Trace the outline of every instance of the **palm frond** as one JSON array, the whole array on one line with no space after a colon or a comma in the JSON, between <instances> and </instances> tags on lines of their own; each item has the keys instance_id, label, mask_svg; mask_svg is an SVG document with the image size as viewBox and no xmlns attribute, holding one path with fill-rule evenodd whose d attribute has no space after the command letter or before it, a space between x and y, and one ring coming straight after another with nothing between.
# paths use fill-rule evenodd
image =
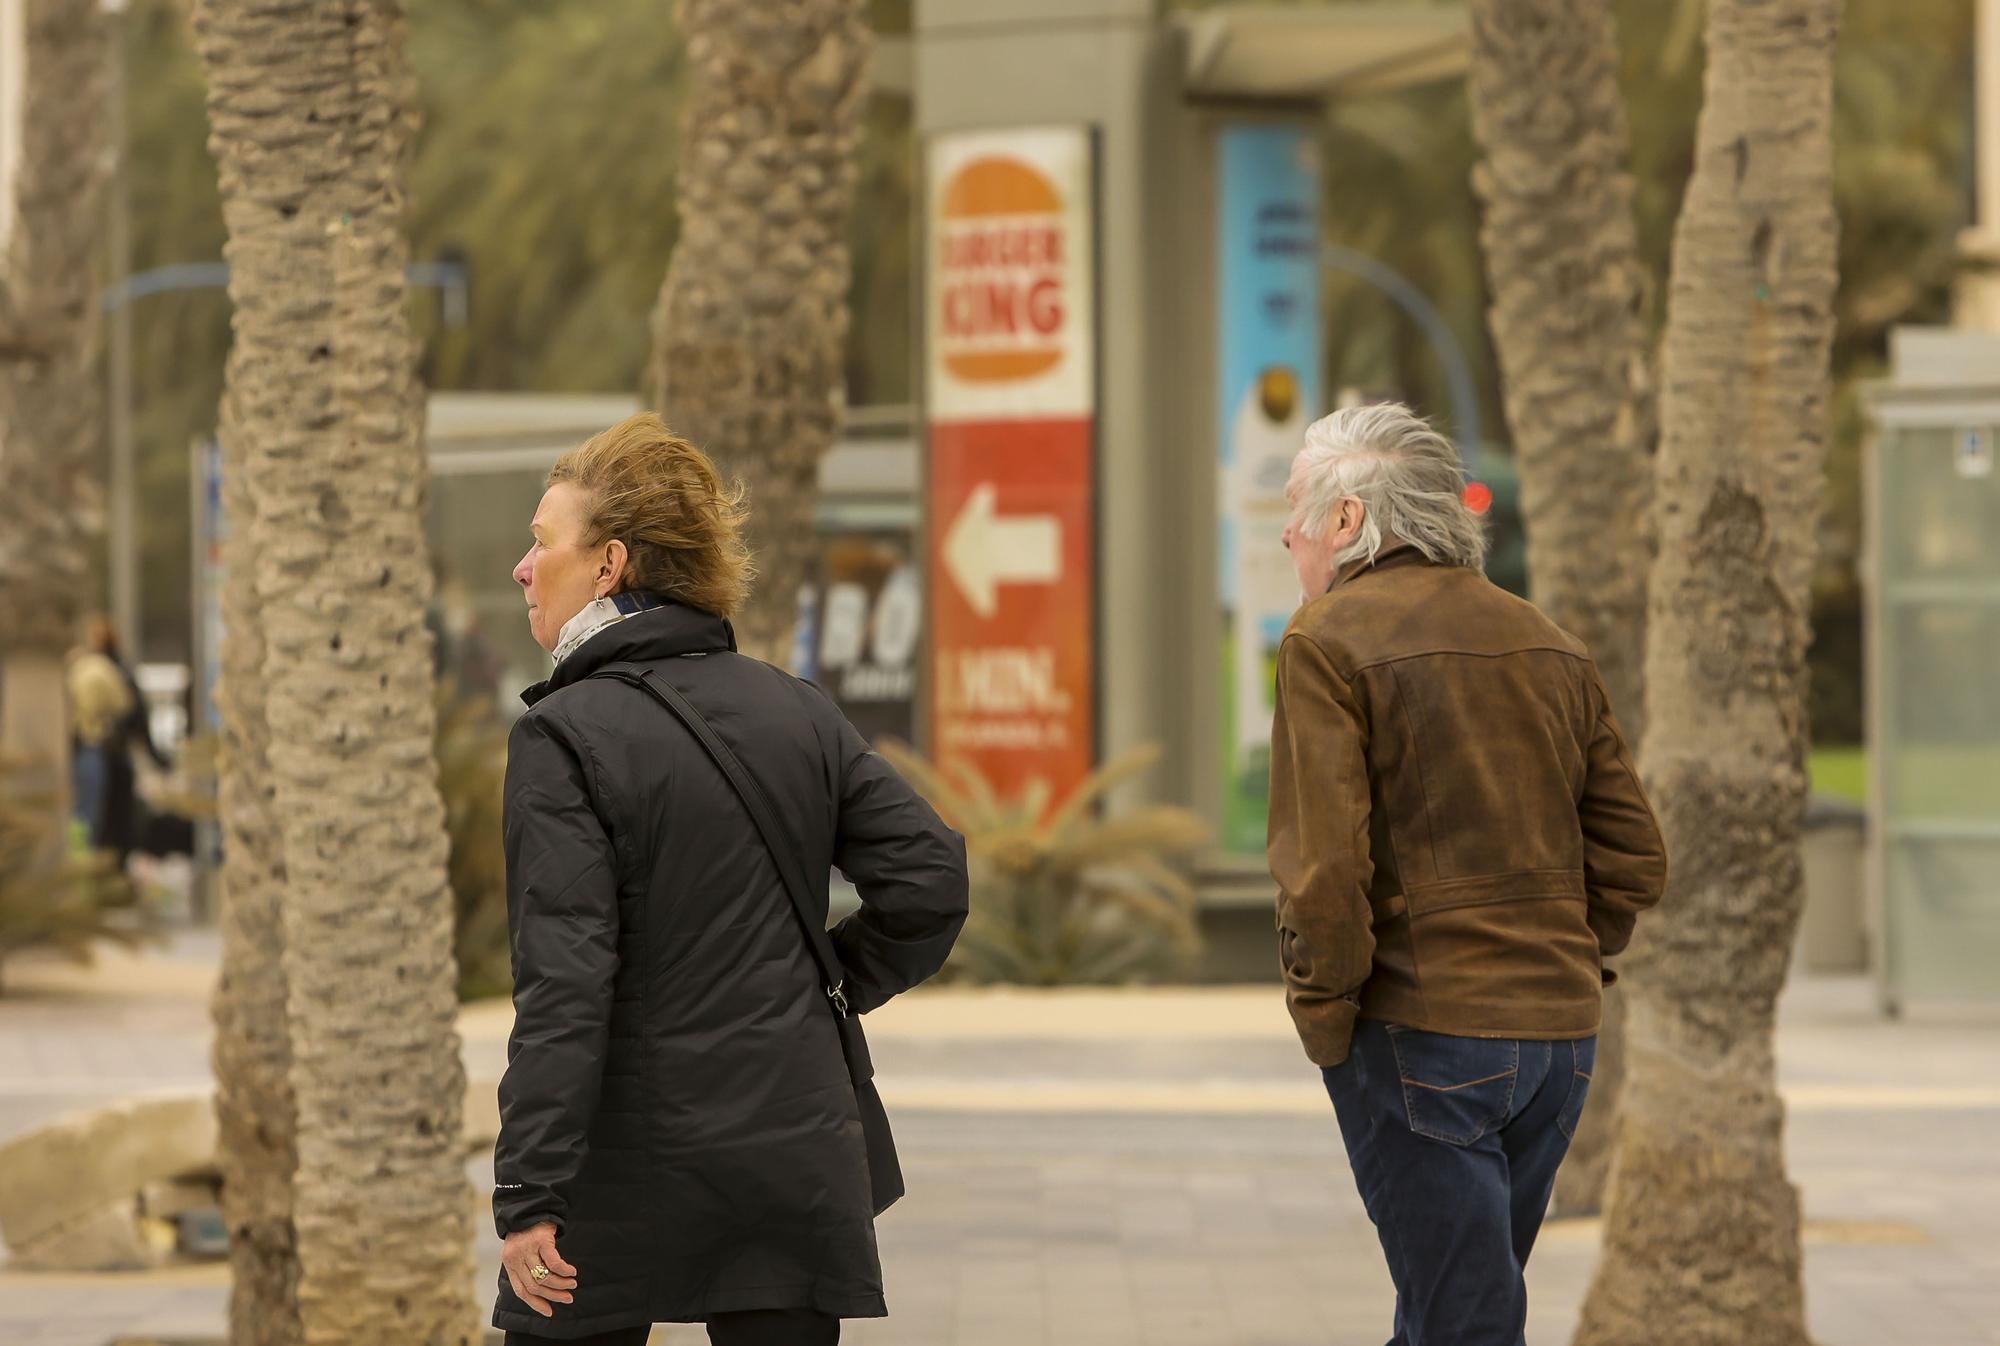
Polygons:
<instances>
[{"instance_id":1,"label":"palm frond","mask_svg":"<svg viewBox=\"0 0 2000 1346\"><path fill-rule=\"evenodd\" d=\"M1155 855L1129 855L1117 861L1117 870L1135 875L1175 902L1192 911L1196 905L1197 895L1195 885L1190 881L1185 872L1169 865Z\"/></svg>"},{"instance_id":2,"label":"palm frond","mask_svg":"<svg viewBox=\"0 0 2000 1346\"><path fill-rule=\"evenodd\" d=\"M151 912L137 902L133 888L109 855L73 852L67 839L71 824L58 810L58 795L47 785L51 772L45 762L14 754L0 760L0 963L11 954L31 949L48 951L74 962L87 963L100 940L133 947L154 938L157 924Z\"/></svg>"},{"instance_id":3,"label":"palm frond","mask_svg":"<svg viewBox=\"0 0 2000 1346\"><path fill-rule=\"evenodd\" d=\"M1138 886L1112 885L1095 891L1101 905L1121 909L1140 918L1155 931L1187 954L1200 948L1199 927L1191 910L1150 890Z\"/></svg>"},{"instance_id":4,"label":"palm frond","mask_svg":"<svg viewBox=\"0 0 2000 1346\"><path fill-rule=\"evenodd\" d=\"M1028 782L1022 792L1018 807L1019 814L1028 825L1034 826L1047 815L1052 795L1052 787L1049 781L1041 777L1035 777Z\"/></svg>"},{"instance_id":5,"label":"palm frond","mask_svg":"<svg viewBox=\"0 0 2000 1346\"><path fill-rule=\"evenodd\" d=\"M1138 775L1158 759L1157 748L1139 748L1100 768L1062 801L1053 817L1041 822L1051 793L1044 782L1032 782L1011 798L1002 796L968 763L959 761L940 769L899 743L883 749L922 791L961 807L939 810L966 831L971 867L971 911L947 970L961 980L1039 985L1131 979L1176 969L1199 946L1192 885L1168 860L1207 843L1210 829L1188 809L1155 805L1106 821L1090 810L1107 792Z\"/></svg>"},{"instance_id":6,"label":"palm frond","mask_svg":"<svg viewBox=\"0 0 2000 1346\"><path fill-rule=\"evenodd\" d=\"M511 950L506 905L506 878L502 827L507 735L489 699L461 695L450 680L442 680L437 689L434 749L449 841L447 866L455 913L454 948L457 961L459 995L463 999L508 993L512 983Z\"/></svg>"},{"instance_id":7,"label":"palm frond","mask_svg":"<svg viewBox=\"0 0 2000 1346\"><path fill-rule=\"evenodd\" d=\"M1145 744L1134 748L1094 771L1061 803L1045 825L1052 838L1059 836L1094 803L1113 789L1147 770L1159 760L1163 750L1156 744Z\"/></svg>"},{"instance_id":8,"label":"palm frond","mask_svg":"<svg viewBox=\"0 0 2000 1346\"><path fill-rule=\"evenodd\" d=\"M1139 854L1180 854L1205 844L1212 834L1206 823L1191 811L1172 806L1154 806L1106 821L1094 821L1074 834L1064 845L1051 848L1051 863L1065 870L1077 870Z\"/></svg>"},{"instance_id":9,"label":"palm frond","mask_svg":"<svg viewBox=\"0 0 2000 1346\"><path fill-rule=\"evenodd\" d=\"M968 817L982 830L1008 827L1013 823L1016 813L971 762L961 756L943 760L941 767L945 776L958 782L968 803Z\"/></svg>"},{"instance_id":10,"label":"palm frond","mask_svg":"<svg viewBox=\"0 0 2000 1346\"><path fill-rule=\"evenodd\" d=\"M965 789L947 778L944 772L920 755L908 744L894 738L885 738L876 744L876 751L896 769L935 808L948 824L961 831L971 833L977 806Z\"/></svg>"},{"instance_id":11,"label":"palm frond","mask_svg":"<svg viewBox=\"0 0 2000 1346\"><path fill-rule=\"evenodd\" d=\"M1072 979L1083 984L1114 984L1136 980L1173 962L1170 948L1155 937L1127 936L1116 940L1106 939L1079 955L1072 967Z\"/></svg>"}]
</instances>

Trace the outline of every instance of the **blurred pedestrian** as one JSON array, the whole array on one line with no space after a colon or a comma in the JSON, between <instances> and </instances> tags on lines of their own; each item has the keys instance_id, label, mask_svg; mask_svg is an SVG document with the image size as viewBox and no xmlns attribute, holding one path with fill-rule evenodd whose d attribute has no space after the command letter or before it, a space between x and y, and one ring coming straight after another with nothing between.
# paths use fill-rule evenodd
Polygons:
<instances>
[{"instance_id":1,"label":"blurred pedestrian","mask_svg":"<svg viewBox=\"0 0 2000 1346\"><path fill-rule=\"evenodd\" d=\"M1345 409L1310 425L1287 486L1292 513L1284 535L1303 595L1279 653L1268 856L1278 888L1281 953L1290 1009L1309 1058L1321 1067L1362 1198L1381 1239L1397 1294L1394 1346L1519 1346L1526 1321L1525 1267L1589 1088L1608 957L1625 948L1637 916L1660 898L1667 875L1663 841L1596 669L1585 648L1530 605L1485 580L1482 524L1463 502L1464 475L1452 444L1405 408L1391 404Z\"/></svg>"},{"instance_id":2,"label":"blurred pedestrian","mask_svg":"<svg viewBox=\"0 0 2000 1346\"><path fill-rule=\"evenodd\" d=\"M83 645L69 660L66 675L70 717L74 814L85 826L92 849L112 853L122 873L132 851L140 844L144 824L133 754L139 748L164 770L168 760L153 739L144 700L132 671L123 661L113 623L101 614L94 614L85 621Z\"/></svg>"},{"instance_id":3,"label":"blurred pedestrian","mask_svg":"<svg viewBox=\"0 0 2000 1346\"><path fill-rule=\"evenodd\" d=\"M814 1346L838 1340L840 1319L885 1313L872 1217L902 1190L856 1019L941 968L967 912L964 844L811 685L736 652L730 621L751 580L740 507L705 456L646 414L606 431L558 461L532 523L533 544L516 569L534 638L556 658L553 676L529 690L509 744L504 823L516 1017L503 1084L494 1205L505 1265L494 1320L515 1346L541 1337L636 1346L656 1321L705 1322L714 1343ZM827 877L836 864L858 888L862 907L827 932Z\"/></svg>"}]
</instances>

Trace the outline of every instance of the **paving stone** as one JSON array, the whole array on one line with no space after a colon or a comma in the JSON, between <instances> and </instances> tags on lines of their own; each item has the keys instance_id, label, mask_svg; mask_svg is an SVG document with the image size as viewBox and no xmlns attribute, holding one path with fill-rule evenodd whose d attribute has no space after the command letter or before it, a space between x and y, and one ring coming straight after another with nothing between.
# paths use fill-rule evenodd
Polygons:
<instances>
[{"instance_id":1,"label":"paving stone","mask_svg":"<svg viewBox=\"0 0 2000 1346\"><path fill-rule=\"evenodd\" d=\"M883 1220L880 1233L892 1319L848 1324L843 1341L875 1346L1375 1346L1387 1337L1393 1298L1374 1233L1354 1192L1330 1110L1269 1115L1026 1113L987 1115L937 1107L895 1116L912 1194ZM1865 983L1796 986L1782 1006L1779 1054L1785 1082L1823 1091L1789 1113L1788 1160L1812 1225L1806 1260L1808 1310L1819 1346L2000 1346L2000 1157L1990 1147L2000 1108L1976 1089L2000 1078L2000 1037L1992 1017L1874 1019ZM1143 1016L1121 1008L1106 1018L1134 1037L1093 1039L1076 1009L1013 996L1001 1024L938 1000L959 1039L926 1025L920 997L874 1039L885 1078L926 1081L925 1096L948 1099L950 1080L1224 1087L1238 1079L1271 1096L1286 1081L1318 1082L1253 998L1206 991L1179 1008L1169 996ZM197 998L76 994L0 1000L0 1140L78 1106L159 1088L207 1086L207 1007ZM219 1333L228 1293L219 1271L110 1277L40 1276L0 1269L7 1346L103 1346L118 1335ZM1529 1341L1548 1346L1567 1341L1597 1257L1591 1225L1551 1224L1530 1271ZM468 1069L490 1081L504 1062L504 1020L483 1010L467 1035ZM475 1247L482 1290L493 1281L499 1243L482 1224ZM660 1328L654 1346L698 1346L698 1328ZM491 1186L490 1159L476 1157L467 1169L474 1184ZM1200 1030L1176 1041L1174 1015L1185 1014ZM1241 1041L1218 1034L1216 1021L1243 1025Z\"/></svg>"}]
</instances>

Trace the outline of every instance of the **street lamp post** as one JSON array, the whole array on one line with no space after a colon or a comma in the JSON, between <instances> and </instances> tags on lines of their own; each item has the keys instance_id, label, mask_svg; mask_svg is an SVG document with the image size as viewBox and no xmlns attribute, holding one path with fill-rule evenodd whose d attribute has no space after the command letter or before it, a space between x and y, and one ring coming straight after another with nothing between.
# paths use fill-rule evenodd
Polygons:
<instances>
[{"instance_id":1,"label":"street lamp post","mask_svg":"<svg viewBox=\"0 0 2000 1346\"><path fill-rule=\"evenodd\" d=\"M136 468L132 421L133 354L130 308L121 303L109 313L108 351L109 525L109 585L113 622L127 659L140 660L137 585ZM109 171L107 189L107 241L113 285L122 287L129 272L131 248L127 166L128 132L126 121L125 34L126 0L99 0L107 25L106 149Z\"/></svg>"},{"instance_id":2,"label":"street lamp post","mask_svg":"<svg viewBox=\"0 0 2000 1346\"><path fill-rule=\"evenodd\" d=\"M1478 478L1482 441L1477 388L1468 362L1447 321L1424 292L1401 273L1372 256L1341 245L1325 244L1322 248L1322 264L1366 281L1398 305L1425 335L1443 369L1452 406L1455 436L1469 477Z\"/></svg>"},{"instance_id":3,"label":"street lamp post","mask_svg":"<svg viewBox=\"0 0 2000 1346\"><path fill-rule=\"evenodd\" d=\"M100 297L110 330L110 363L111 515L109 560L113 615L123 647L137 660L137 605L136 456L133 442L131 308L136 301L162 294L227 287L229 272L226 262L214 261L167 265L128 275L129 265L118 264L115 280ZM444 323L449 327L463 326L469 313L469 269L462 260L411 263L406 276L411 287L441 290ZM125 257L127 212L113 206L115 256ZM123 200L122 189L113 196Z\"/></svg>"}]
</instances>

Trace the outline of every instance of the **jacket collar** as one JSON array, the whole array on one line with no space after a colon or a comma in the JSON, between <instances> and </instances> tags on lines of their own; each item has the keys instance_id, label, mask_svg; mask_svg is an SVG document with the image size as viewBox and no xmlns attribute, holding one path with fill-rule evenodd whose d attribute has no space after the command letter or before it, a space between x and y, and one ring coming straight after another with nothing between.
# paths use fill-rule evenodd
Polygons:
<instances>
[{"instance_id":1,"label":"jacket collar","mask_svg":"<svg viewBox=\"0 0 2000 1346\"><path fill-rule=\"evenodd\" d=\"M595 632L556 666L549 678L522 691L521 699L531 707L548 695L585 678L608 664L625 661L647 661L700 653L734 651L738 648L732 625L724 618L669 600L662 600L656 605L634 613Z\"/></svg>"},{"instance_id":2,"label":"jacket collar","mask_svg":"<svg viewBox=\"0 0 2000 1346\"><path fill-rule=\"evenodd\" d=\"M636 614L663 606L665 600L650 591L629 590L598 598L587 604L566 622L559 633L558 642L553 652L555 663L559 665L587 641L606 628Z\"/></svg>"},{"instance_id":3,"label":"jacket collar","mask_svg":"<svg viewBox=\"0 0 2000 1346\"><path fill-rule=\"evenodd\" d=\"M1392 537L1372 558L1363 557L1352 560L1339 568L1327 587L1327 593L1367 571L1393 569L1414 564L1432 564L1426 556L1410 542Z\"/></svg>"}]
</instances>

